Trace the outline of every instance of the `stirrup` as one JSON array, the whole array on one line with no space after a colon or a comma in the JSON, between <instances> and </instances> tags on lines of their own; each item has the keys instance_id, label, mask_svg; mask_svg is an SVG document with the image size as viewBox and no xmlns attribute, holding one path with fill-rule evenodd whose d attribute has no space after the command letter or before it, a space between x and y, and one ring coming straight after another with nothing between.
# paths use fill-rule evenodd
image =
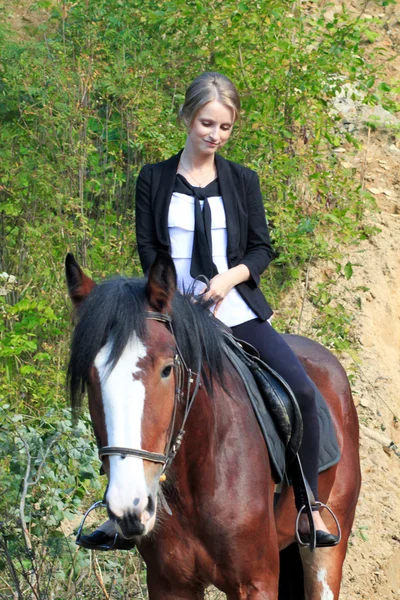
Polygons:
<instances>
[{"instance_id":1,"label":"stirrup","mask_svg":"<svg viewBox=\"0 0 400 600\"><path fill-rule=\"evenodd\" d=\"M295 535L297 543L301 547L309 547L312 552L315 547L325 547L318 544L315 536L314 543L313 545L311 541L309 542L305 542L301 539L301 535L299 531L299 523L301 515L306 509L306 505L303 505L298 512L295 525ZM314 501L311 507L313 511L318 510L320 508L324 508L328 510L335 522L337 530L337 540L334 542L328 545L328 547L333 547L339 544L342 536L341 529L339 522L336 516L330 508L325 504L319 501ZM317 534L314 532L314 536Z\"/></svg>"},{"instance_id":2,"label":"stirrup","mask_svg":"<svg viewBox=\"0 0 400 600\"><path fill-rule=\"evenodd\" d=\"M81 540L84 524L89 514L94 510L99 507L106 507L106 504L102 501L97 501L88 509L84 515L81 523L78 529L75 542L78 546L93 550L110 550L114 549L118 538L118 533L116 533L111 544L88 545Z\"/></svg>"}]
</instances>

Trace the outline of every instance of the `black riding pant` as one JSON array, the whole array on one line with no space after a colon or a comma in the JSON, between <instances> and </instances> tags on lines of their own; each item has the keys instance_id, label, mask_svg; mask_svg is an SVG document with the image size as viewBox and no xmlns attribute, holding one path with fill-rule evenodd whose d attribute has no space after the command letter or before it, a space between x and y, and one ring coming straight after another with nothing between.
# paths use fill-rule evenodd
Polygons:
<instances>
[{"instance_id":1,"label":"black riding pant","mask_svg":"<svg viewBox=\"0 0 400 600\"><path fill-rule=\"evenodd\" d=\"M262 360L276 371L290 386L298 402L303 418L303 438L299 453L305 476L314 494L316 501L318 497L318 458L320 434L315 398L315 392L309 381L304 369L299 360L281 335L266 321L255 319L231 328L234 336L253 345L258 351Z\"/></svg>"}]
</instances>

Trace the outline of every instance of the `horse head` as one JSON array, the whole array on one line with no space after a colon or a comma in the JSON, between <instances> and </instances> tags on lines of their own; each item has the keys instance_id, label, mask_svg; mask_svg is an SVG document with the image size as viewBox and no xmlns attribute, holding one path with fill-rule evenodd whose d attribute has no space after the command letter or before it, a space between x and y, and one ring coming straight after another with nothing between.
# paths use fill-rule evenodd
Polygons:
<instances>
[{"instance_id":1,"label":"horse head","mask_svg":"<svg viewBox=\"0 0 400 600\"><path fill-rule=\"evenodd\" d=\"M168 326L168 316L176 289L176 274L172 259L166 255L159 255L152 267L147 281L122 278L106 281L96 285L80 268L70 253L66 260L66 273L69 295L76 310L77 322L72 343L69 377L73 409L78 409L83 387L87 389L90 413L108 482L105 500L110 518L114 521L117 531L126 538L148 534L155 525L160 477L164 461L155 457L164 456L171 440L176 404L177 351L175 339Z\"/></svg>"}]
</instances>

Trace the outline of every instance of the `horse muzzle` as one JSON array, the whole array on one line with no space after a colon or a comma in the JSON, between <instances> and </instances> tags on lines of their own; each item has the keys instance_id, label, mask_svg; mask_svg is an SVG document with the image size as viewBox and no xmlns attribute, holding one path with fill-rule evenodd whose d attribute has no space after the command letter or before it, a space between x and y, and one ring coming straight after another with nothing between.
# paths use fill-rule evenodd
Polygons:
<instances>
[{"instance_id":1,"label":"horse muzzle","mask_svg":"<svg viewBox=\"0 0 400 600\"><path fill-rule=\"evenodd\" d=\"M122 537L127 539L138 536L146 536L153 528L155 523L156 515L157 502L151 494L142 499L138 498L134 498L131 506L124 508L123 512L119 509L117 514L112 508L112 504L106 496L106 504L109 517L113 522L117 531Z\"/></svg>"}]
</instances>

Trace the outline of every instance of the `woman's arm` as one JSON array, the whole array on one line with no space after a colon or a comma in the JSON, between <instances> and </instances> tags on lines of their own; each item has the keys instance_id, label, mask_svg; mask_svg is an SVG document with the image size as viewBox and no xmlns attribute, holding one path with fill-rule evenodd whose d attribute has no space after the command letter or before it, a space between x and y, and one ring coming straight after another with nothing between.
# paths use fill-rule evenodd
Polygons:
<instances>
[{"instance_id":1,"label":"woman's arm","mask_svg":"<svg viewBox=\"0 0 400 600\"><path fill-rule=\"evenodd\" d=\"M252 172L252 176L247 189L248 221L248 236L246 252L243 258L240 260L240 264L248 267L250 273L249 285L256 288L259 284L261 275L274 257L274 252L271 244L258 176L256 172Z\"/></svg>"},{"instance_id":2,"label":"woman's arm","mask_svg":"<svg viewBox=\"0 0 400 600\"><path fill-rule=\"evenodd\" d=\"M248 207L248 235L246 252L238 265L221 274L216 275L210 282L210 289L205 296L206 299L211 298L216 302L214 313L215 315L221 303L232 288L243 282L247 282L251 287L257 287L260 280L260 276L274 257L274 252L270 240L263 202L260 188L258 175L253 171L248 185L246 198Z\"/></svg>"},{"instance_id":3,"label":"woman's arm","mask_svg":"<svg viewBox=\"0 0 400 600\"><path fill-rule=\"evenodd\" d=\"M251 276L249 270L246 265L239 264L225 272L217 275L212 278L210 282L210 289L204 296L205 300L212 298L215 304L214 311L214 315L216 315L220 305L229 292L238 284L249 280Z\"/></svg>"},{"instance_id":4,"label":"woman's arm","mask_svg":"<svg viewBox=\"0 0 400 600\"><path fill-rule=\"evenodd\" d=\"M137 179L136 186L136 201L135 205L136 225L136 237L138 250L141 263L144 273L146 274L155 260L157 252L157 241L154 217L151 202L151 174L149 166L145 165L141 170Z\"/></svg>"}]
</instances>

